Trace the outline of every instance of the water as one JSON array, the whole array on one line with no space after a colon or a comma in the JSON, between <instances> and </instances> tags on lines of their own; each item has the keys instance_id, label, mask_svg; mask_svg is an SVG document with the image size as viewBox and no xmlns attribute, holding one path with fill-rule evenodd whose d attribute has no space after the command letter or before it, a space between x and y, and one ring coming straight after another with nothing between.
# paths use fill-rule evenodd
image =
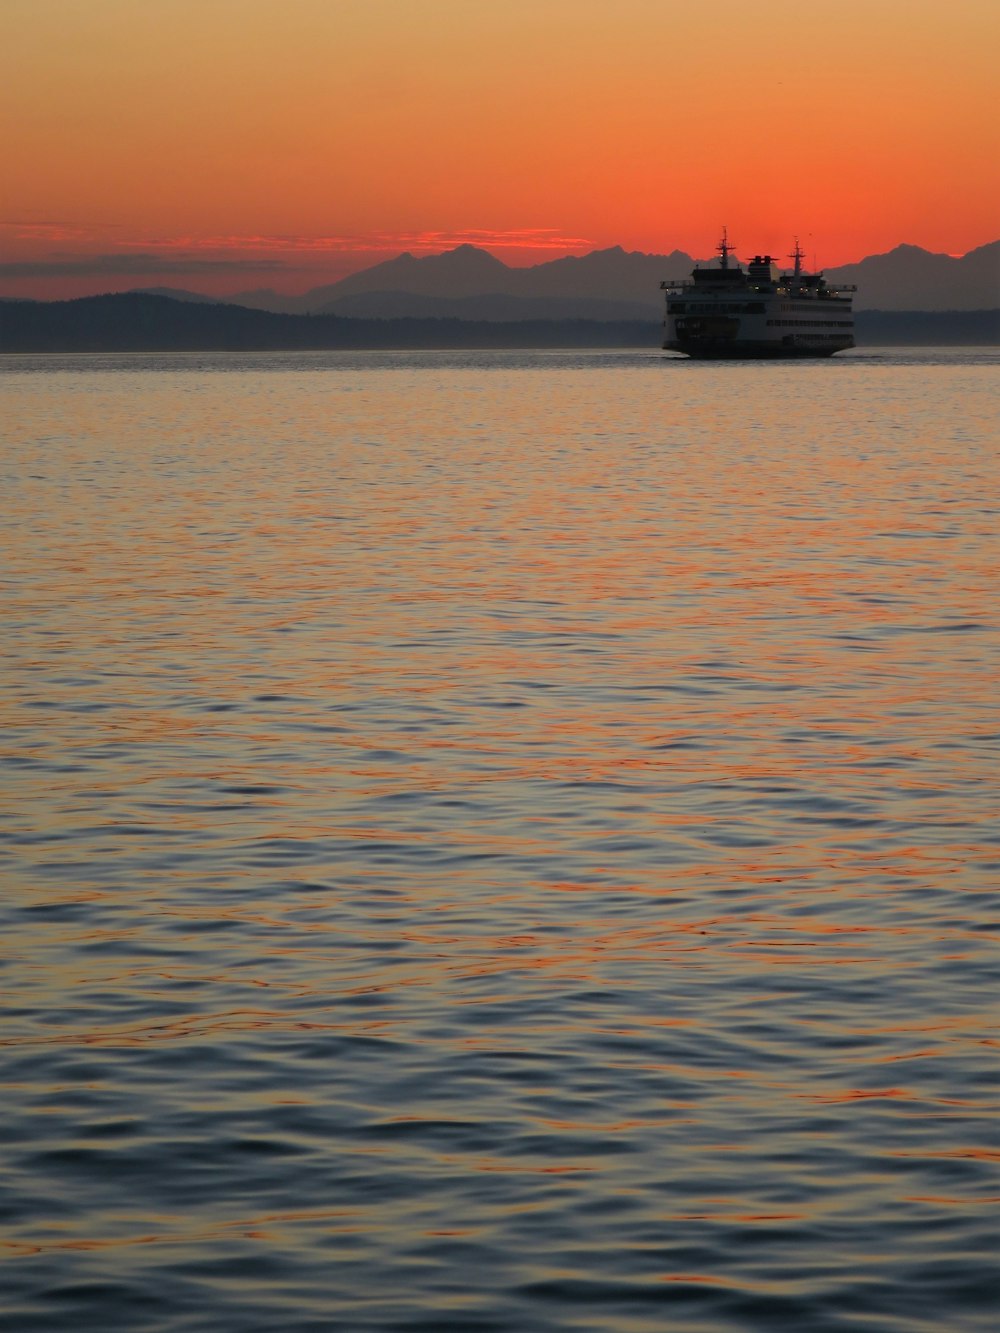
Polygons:
<instances>
[{"instance_id":1,"label":"water","mask_svg":"<svg viewBox=\"0 0 1000 1333\"><path fill-rule=\"evenodd\" d=\"M661 1330L952 1330L996 1327L998 771L996 353L877 351L811 365L699 364L634 353L7 358L2 362L4 599L2 1074L4 1102L0 1227L6 1329L248 1333L652 1333Z\"/></svg>"}]
</instances>

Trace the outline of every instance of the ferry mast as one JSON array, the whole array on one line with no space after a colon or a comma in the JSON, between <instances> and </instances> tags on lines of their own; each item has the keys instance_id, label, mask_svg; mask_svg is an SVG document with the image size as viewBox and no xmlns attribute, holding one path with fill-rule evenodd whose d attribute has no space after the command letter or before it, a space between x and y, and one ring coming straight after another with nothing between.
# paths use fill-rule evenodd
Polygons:
<instances>
[{"instance_id":1,"label":"ferry mast","mask_svg":"<svg viewBox=\"0 0 1000 1333\"><path fill-rule=\"evenodd\" d=\"M736 247L728 242L727 228L724 226L722 230L722 236L716 248L721 257L720 266L722 271L728 271L729 267L729 254L733 252Z\"/></svg>"}]
</instances>

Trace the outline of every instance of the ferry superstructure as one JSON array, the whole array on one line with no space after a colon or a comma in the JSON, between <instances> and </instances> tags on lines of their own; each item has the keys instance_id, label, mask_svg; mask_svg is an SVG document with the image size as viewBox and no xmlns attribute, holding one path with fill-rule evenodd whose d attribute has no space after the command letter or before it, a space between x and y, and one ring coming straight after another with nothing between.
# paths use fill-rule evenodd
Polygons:
<instances>
[{"instance_id":1,"label":"ferry superstructure","mask_svg":"<svg viewBox=\"0 0 1000 1333\"><path fill-rule=\"evenodd\" d=\"M794 270L782 274L771 255L755 255L745 269L730 259L734 249L725 230L717 247L720 258L718 265L706 267L696 266L689 279L660 283L667 297L663 348L698 358L757 358L824 357L855 346L852 301L855 286L829 286L821 272L807 274L802 267L803 254L797 239L792 255Z\"/></svg>"}]
</instances>

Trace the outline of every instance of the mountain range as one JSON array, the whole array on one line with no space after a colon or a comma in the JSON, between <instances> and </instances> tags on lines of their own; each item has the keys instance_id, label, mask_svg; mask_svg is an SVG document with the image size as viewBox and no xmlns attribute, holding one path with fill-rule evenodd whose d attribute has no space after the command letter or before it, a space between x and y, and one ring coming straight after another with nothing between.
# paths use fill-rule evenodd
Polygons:
<instances>
[{"instance_id":1,"label":"mountain range","mask_svg":"<svg viewBox=\"0 0 1000 1333\"><path fill-rule=\"evenodd\" d=\"M416 257L408 252L297 296L261 289L219 298L162 286L142 290L184 301L224 303L284 314L327 314L359 318L443 318L500 321L583 319L613 321L659 318L662 312L661 280L687 277L697 261L678 249L664 255L629 252L617 246L578 257L566 257L523 268L513 268L483 249L466 244L437 255ZM887 253L824 271L829 282L857 284L856 310L917 311L967 311L1000 307L1000 240L956 258L903 243Z\"/></svg>"}]
</instances>

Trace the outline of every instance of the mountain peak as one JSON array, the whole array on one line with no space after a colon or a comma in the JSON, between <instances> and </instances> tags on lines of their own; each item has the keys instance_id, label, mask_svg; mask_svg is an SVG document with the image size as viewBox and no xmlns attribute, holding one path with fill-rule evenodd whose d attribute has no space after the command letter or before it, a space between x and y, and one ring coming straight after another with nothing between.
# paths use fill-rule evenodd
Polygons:
<instances>
[{"instance_id":1,"label":"mountain peak","mask_svg":"<svg viewBox=\"0 0 1000 1333\"><path fill-rule=\"evenodd\" d=\"M462 262L474 263L480 267L508 267L487 250L471 243L462 243L457 246L434 255L425 256L423 261L441 261L445 263Z\"/></svg>"}]
</instances>

